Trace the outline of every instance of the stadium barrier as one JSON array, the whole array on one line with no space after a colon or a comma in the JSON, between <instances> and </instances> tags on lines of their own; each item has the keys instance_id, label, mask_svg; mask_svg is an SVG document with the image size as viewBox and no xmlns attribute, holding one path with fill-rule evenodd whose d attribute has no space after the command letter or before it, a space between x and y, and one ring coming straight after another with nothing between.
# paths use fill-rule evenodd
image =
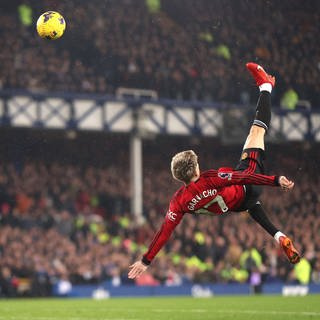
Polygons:
<instances>
[{"instance_id":1,"label":"stadium barrier","mask_svg":"<svg viewBox=\"0 0 320 320\"><path fill-rule=\"evenodd\" d=\"M100 285L76 285L69 288L70 290L66 291L60 288L59 285L54 287L53 292L54 296L80 298L90 298L101 299L113 297L139 297L162 296L177 296L208 297L219 295L247 295L257 293L254 288L248 284L200 284L186 284L178 286L141 286L127 285L113 286L108 283L103 283ZM290 284L274 283L263 285L259 293L264 294L274 294L286 296L303 296L309 294L313 294L320 293L320 284L301 285L297 284Z\"/></svg>"},{"instance_id":2,"label":"stadium barrier","mask_svg":"<svg viewBox=\"0 0 320 320\"><path fill-rule=\"evenodd\" d=\"M141 136L150 136L159 134L176 135L219 136L226 142L241 142L246 135L248 125L252 119L252 106L237 105L222 103L212 103L196 101L178 101L165 99L130 97L121 97L105 95L61 93L36 93L23 90L0 90L0 126L9 127L72 130L86 130L129 133L139 132ZM295 110L284 110L280 108L273 108L271 129L268 136L269 140L296 141L320 141L320 113L318 109L313 110L302 108Z\"/></svg>"}]
</instances>

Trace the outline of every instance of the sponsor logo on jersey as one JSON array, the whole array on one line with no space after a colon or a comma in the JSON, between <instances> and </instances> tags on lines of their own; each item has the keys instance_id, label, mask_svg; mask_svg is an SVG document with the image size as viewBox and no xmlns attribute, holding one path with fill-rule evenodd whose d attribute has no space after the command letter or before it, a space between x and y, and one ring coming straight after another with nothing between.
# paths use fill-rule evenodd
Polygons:
<instances>
[{"instance_id":1,"label":"sponsor logo on jersey","mask_svg":"<svg viewBox=\"0 0 320 320\"><path fill-rule=\"evenodd\" d=\"M225 179L231 180L232 176L232 174L230 171L229 173L225 172L219 172L218 175L220 178Z\"/></svg>"},{"instance_id":2,"label":"sponsor logo on jersey","mask_svg":"<svg viewBox=\"0 0 320 320\"><path fill-rule=\"evenodd\" d=\"M167 214L167 216L169 220L174 222L176 220L177 214L171 211L168 211Z\"/></svg>"}]
</instances>

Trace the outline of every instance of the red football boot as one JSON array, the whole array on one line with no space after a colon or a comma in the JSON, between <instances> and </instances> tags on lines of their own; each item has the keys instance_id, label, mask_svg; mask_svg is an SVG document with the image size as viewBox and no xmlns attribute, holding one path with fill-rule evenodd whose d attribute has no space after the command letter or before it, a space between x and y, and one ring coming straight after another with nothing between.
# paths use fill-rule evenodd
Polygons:
<instances>
[{"instance_id":1,"label":"red football boot","mask_svg":"<svg viewBox=\"0 0 320 320\"><path fill-rule=\"evenodd\" d=\"M279 239L279 241L280 245L287 257L289 261L293 264L295 264L299 262L300 260L300 255L293 245L291 239L285 236L281 236Z\"/></svg>"},{"instance_id":2,"label":"red football boot","mask_svg":"<svg viewBox=\"0 0 320 320\"><path fill-rule=\"evenodd\" d=\"M268 74L266 72L261 66L255 63L251 62L250 62L246 64L247 69L249 70L256 82L257 86L259 86L263 84L264 83L270 83L274 88L275 82L275 77Z\"/></svg>"}]
</instances>

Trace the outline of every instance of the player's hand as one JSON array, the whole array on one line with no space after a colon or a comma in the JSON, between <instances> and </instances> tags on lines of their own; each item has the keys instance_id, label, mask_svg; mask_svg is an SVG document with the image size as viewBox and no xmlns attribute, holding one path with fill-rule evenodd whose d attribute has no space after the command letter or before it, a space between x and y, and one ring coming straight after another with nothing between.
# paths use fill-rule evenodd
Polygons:
<instances>
[{"instance_id":1,"label":"player's hand","mask_svg":"<svg viewBox=\"0 0 320 320\"><path fill-rule=\"evenodd\" d=\"M129 266L129 269L128 278L133 279L137 278L138 277L144 272L145 272L148 267L148 266L144 264L140 261L138 261L133 264Z\"/></svg>"},{"instance_id":2,"label":"player's hand","mask_svg":"<svg viewBox=\"0 0 320 320\"><path fill-rule=\"evenodd\" d=\"M294 182L290 180L289 180L284 176L280 176L279 180L280 188L281 186L282 190L287 191L291 190L294 186Z\"/></svg>"}]
</instances>

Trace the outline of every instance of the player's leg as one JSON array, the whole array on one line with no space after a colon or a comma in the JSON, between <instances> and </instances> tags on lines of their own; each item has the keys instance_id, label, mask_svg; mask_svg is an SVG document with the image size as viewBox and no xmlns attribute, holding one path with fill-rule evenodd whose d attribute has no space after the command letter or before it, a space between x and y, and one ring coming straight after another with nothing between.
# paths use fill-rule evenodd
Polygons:
<instances>
[{"instance_id":1,"label":"player's leg","mask_svg":"<svg viewBox=\"0 0 320 320\"><path fill-rule=\"evenodd\" d=\"M237 170L252 172L264 173L263 163L264 157L264 151L265 147L264 142L264 137L270 125L271 113L271 93L272 89L275 84L275 78L267 74L261 66L255 63L247 63L247 68L250 72L255 80L260 92L259 98L257 104L255 117L249 133L244 144L240 162L237 168ZM258 191L259 187L255 189Z\"/></svg>"},{"instance_id":2,"label":"player's leg","mask_svg":"<svg viewBox=\"0 0 320 320\"><path fill-rule=\"evenodd\" d=\"M259 65L255 63L247 63L247 68L255 80L258 87L259 87L260 93L256 108L256 112L254 121L246 140L243 149L258 148L263 150L265 149L264 142L264 138L265 134L269 127L271 118L271 91L275 84L275 78L272 76L266 73L264 69Z\"/></svg>"},{"instance_id":3,"label":"player's leg","mask_svg":"<svg viewBox=\"0 0 320 320\"><path fill-rule=\"evenodd\" d=\"M248 211L251 217L260 225L276 240L283 250L286 255L288 259L292 264L297 264L300 260L300 256L298 252L293 245L291 239L284 234L278 229L274 226L267 216L264 210L259 201L252 207Z\"/></svg>"},{"instance_id":4,"label":"player's leg","mask_svg":"<svg viewBox=\"0 0 320 320\"><path fill-rule=\"evenodd\" d=\"M241 170L251 171L259 173L264 173L264 168L263 164L265 147L264 142L264 137L269 127L271 118L271 91L275 84L275 78L267 74L262 67L254 63L248 63L247 67L254 78L260 91L260 95L257 103L255 119L254 120L244 145L240 163L238 167ZM294 247L291 240L275 227L269 219L259 201L255 201L259 196L259 187L250 186L251 190L247 190L251 193L248 200L248 211L251 217L267 231L281 246L291 263L296 263L300 261L300 255Z\"/></svg>"},{"instance_id":5,"label":"player's leg","mask_svg":"<svg viewBox=\"0 0 320 320\"><path fill-rule=\"evenodd\" d=\"M247 63L247 68L255 80L258 87L259 87L260 93L256 108L256 114L248 135L244 144L240 162L237 168L238 170L264 173L263 165L265 145L264 142L264 138L270 124L271 114L271 91L275 84L275 78L265 72L265 70L259 65L255 63Z\"/></svg>"}]
</instances>

